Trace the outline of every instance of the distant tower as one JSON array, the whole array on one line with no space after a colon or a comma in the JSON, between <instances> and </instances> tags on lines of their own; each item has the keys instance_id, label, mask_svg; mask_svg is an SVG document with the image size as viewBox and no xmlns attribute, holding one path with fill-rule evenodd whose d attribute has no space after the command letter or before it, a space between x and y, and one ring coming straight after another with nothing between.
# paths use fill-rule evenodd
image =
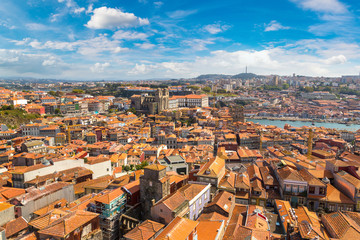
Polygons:
<instances>
[{"instance_id":1,"label":"distant tower","mask_svg":"<svg viewBox=\"0 0 360 240\"><path fill-rule=\"evenodd\" d=\"M155 102L157 103L158 109L158 113L164 110L168 109L169 97L169 89L160 89L160 88L156 90L155 97Z\"/></svg>"},{"instance_id":2,"label":"distant tower","mask_svg":"<svg viewBox=\"0 0 360 240\"><path fill-rule=\"evenodd\" d=\"M244 107L242 106L233 106L231 107L230 108L230 114L233 120L233 122L245 122L244 113Z\"/></svg>"},{"instance_id":3,"label":"distant tower","mask_svg":"<svg viewBox=\"0 0 360 240\"><path fill-rule=\"evenodd\" d=\"M273 79L273 85L278 86L279 84L279 76L274 76Z\"/></svg>"},{"instance_id":4,"label":"distant tower","mask_svg":"<svg viewBox=\"0 0 360 240\"><path fill-rule=\"evenodd\" d=\"M247 73L247 67L246 65L245 73Z\"/></svg>"}]
</instances>

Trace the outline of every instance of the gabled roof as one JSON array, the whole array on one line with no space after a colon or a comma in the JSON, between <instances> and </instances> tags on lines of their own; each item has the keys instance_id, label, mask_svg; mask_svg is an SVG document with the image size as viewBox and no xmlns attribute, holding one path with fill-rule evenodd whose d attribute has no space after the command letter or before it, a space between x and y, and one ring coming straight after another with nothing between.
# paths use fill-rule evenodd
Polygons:
<instances>
[{"instance_id":1,"label":"gabled roof","mask_svg":"<svg viewBox=\"0 0 360 240\"><path fill-rule=\"evenodd\" d=\"M218 176L223 168L225 167L225 162L223 158L217 156L217 157L212 159L208 162L201 168L197 174L198 175L202 175L214 177L218 177Z\"/></svg>"},{"instance_id":2,"label":"gabled roof","mask_svg":"<svg viewBox=\"0 0 360 240\"><path fill-rule=\"evenodd\" d=\"M43 229L47 227L51 224L59 219L64 216L68 215L70 213L59 209L54 209L49 212L44 214L45 215L41 215L38 217L29 222L29 225L39 230Z\"/></svg>"},{"instance_id":3,"label":"gabled roof","mask_svg":"<svg viewBox=\"0 0 360 240\"><path fill-rule=\"evenodd\" d=\"M183 240L187 239L189 235L193 232L198 225L199 223L196 221L191 220L184 218L177 217L154 239L157 240Z\"/></svg>"},{"instance_id":4,"label":"gabled roof","mask_svg":"<svg viewBox=\"0 0 360 240\"><path fill-rule=\"evenodd\" d=\"M334 233L335 235L330 237L342 239L344 239L346 235L348 239L356 239L360 238L360 228L358 224L350 217L345 213L343 213L339 211L322 216L322 222L323 220L325 226L331 230L330 233Z\"/></svg>"},{"instance_id":5,"label":"gabled roof","mask_svg":"<svg viewBox=\"0 0 360 240\"><path fill-rule=\"evenodd\" d=\"M85 224L98 217L98 214L86 211L81 210L77 210L65 216L54 222L49 226L39 231L40 235L41 234L57 237L61 237L62 238L74 231L78 228L85 225Z\"/></svg>"},{"instance_id":6,"label":"gabled roof","mask_svg":"<svg viewBox=\"0 0 360 240\"><path fill-rule=\"evenodd\" d=\"M124 192L120 189L122 188L117 188L115 189L110 191L105 193L105 194L97 198L96 197L96 202L100 202L105 204L109 204L117 198L124 194Z\"/></svg>"},{"instance_id":7,"label":"gabled roof","mask_svg":"<svg viewBox=\"0 0 360 240\"><path fill-rule=\"evenodd\" d=\"M215 205L217 206L224 211L228 213L232 210L232 208L233 200L235 196L232 194L226 191L221 191L221 192L217 194L211 202L207 204L205 208L208 208Z\"/></svg>"},{"instance_id":8,"label":"gabled roof","mask_svg":"<svg viewBox=\"0 0 360 240\"><path fill-rule=\"evenodd\" d=\"M148 220L145 221L136 227L126 234L125 233L124 238L134 240L147 240L153 237L156 233L162 229L165 225L154 221Z\"/></svg>"},{"instance_id":9,"label":"gabled roof","mask_svg":"<svg viewBox=\"0 0 360 240\"><path fill-rule=\"evenodd\" d=\"M335 173L340 176L348 182L354 186L356 187L354 188L360 188L360 180L354 177L348 173L344 171L340 171L342 172Z\"/></svg>"},{"instance_id":10,"label":"gabled roof","mask_svg":"<svg viewBox=\"0 0 360 240\"><path fill-rule=\"evenodd\" d=\"M309 173L307 169L304 168L300 170L299 173L303 179L307 182L308 182L309 185L314 186L318 186L325 187L325 183L324 183L317 178L313 176L313 175Z\"/></svg>"},{"instance_id":11,"label":"gabled roof","mask_svg":"<svg viewBox=\"0 0 360 240\"><path fill-rule=\"evenodd\" d=\"M28 227L28 223L27 222L23 217L20 217L10 221L3 226L5 228L5 232L6 238L8 238L14 235L27 228Z\"/></svg>"},{"instance_id":12,"label":"gabled roof","mask_svg":"<svg viewBox=\"0 0 360 240\"><path fill-rule=\"evenodd\" d=\"M287 166L284 167L277 170L280 177L281 178L284 180L300 181L304 182L305 180L300 176L298 172Z\"/></svg>"}]
</instances>

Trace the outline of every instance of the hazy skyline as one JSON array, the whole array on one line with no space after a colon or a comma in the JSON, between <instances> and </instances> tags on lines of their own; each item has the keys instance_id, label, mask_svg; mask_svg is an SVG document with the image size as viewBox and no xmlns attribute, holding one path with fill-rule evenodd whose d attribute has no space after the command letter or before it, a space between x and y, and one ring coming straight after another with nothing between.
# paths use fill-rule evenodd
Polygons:
<instances>
[{"instance_id":1,"label":"hazy skyline","mask_svg":"<svg viewBox=\"0 0 360 240\"><path fill-rule=\"evenodd\" d=\"M14 76L25 77L92 80L101 79L136 79L193 77L206 73L235 74L242 72L248 65L248 71L260 74L277 74L288 75L295 74L318 76L339 76L347 74L356 74L360 71L359 20L360 1L318 0L279 0L275 1L209 0L194 1L146 0L114 0L110 1L78 0L1 0L0 10L0 77Z\"/></svg>"}]
</instances>

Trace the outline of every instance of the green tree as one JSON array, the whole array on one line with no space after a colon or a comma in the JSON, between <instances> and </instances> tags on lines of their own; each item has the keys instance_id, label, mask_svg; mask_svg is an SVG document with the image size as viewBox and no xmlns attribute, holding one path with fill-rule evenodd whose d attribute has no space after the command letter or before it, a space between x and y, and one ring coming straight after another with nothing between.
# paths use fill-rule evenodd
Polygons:
<instances>
[{"instance_id":1,"label":"green tree","mask_svg":"<svg viewBox=\"0 0 360 240\"><path fill-rule=\"evenodd\" d=\"M187 88L189 88L193 90L198 90L201 88L199 86L191 85Z\"/></svg>"},{"instance_id":2,"label":"green tree","mask_svg":"<svg viewBox=\"0 0 360 240\"><path fill-rule=\"evenodd\" d=\"M73 93L81 94L84 93L84 90L80 89L73 89L72 92Z\"/></svg>"},{"instance_id":3,"label":"green tree","mask_svg":"<svg viewBox=\"0 0 360 240\"><path fill-rule=\"evenodd\" d=\"M136 111L134 107L130 108L126 111L128 112L132 112L130 113L136 114Z\"/></svg>"},{"instance_id":4,"label":"green tree","mask_svg":"<svg viewBox=\"0 0 360 240\"><path fill-rule=\"evenodd\" d=\"M286 90L287 89L289 88L289 84L288 83L284 83L283 85L282 83L282 88Z\"/></svg>"},{"instance_id":5,"label":"green tree","mask_svg":"<svg viewBox=\"0 0 360 240\"><path fill-rule=\"evenodd\" d=\"M56 116L57 115L61 114L61 112L59 108L56 108L55 111Z\"/></svg>"},{"instance_id":6,"label":"green tree","mask_svg":"<svg viewBox=\"0 0 360 240\"><path fill-rule=\"evenodd\" d=\"M207 93L209 93L211 90L211 88L207 86L201 89L203 90L203 91Z\"/></svg>"}]
</instances>

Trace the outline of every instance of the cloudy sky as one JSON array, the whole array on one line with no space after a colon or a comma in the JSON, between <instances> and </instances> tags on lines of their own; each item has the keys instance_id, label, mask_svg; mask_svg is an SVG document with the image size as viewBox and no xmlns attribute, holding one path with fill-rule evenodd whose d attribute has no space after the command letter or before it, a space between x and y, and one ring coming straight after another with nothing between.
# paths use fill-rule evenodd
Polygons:
<instances>
[{"instance_id":1,"label":"cloudy sky","mask_svg":"<svg viewBox=\"0 0 360 240\"><path fill-rule=\"evenodd\" d=\"M136 79L192 77L207 73L237 74L243 72L247 65L250 72L260 74L275 74L288 75L295 74L318 76L339 76L347 74L358 74L360 70L360 1L354 0L252 0L180 0L1 0L0 9L0 77L28 77L87 80L102 79Z\"/></svg>"}]
</instances>

